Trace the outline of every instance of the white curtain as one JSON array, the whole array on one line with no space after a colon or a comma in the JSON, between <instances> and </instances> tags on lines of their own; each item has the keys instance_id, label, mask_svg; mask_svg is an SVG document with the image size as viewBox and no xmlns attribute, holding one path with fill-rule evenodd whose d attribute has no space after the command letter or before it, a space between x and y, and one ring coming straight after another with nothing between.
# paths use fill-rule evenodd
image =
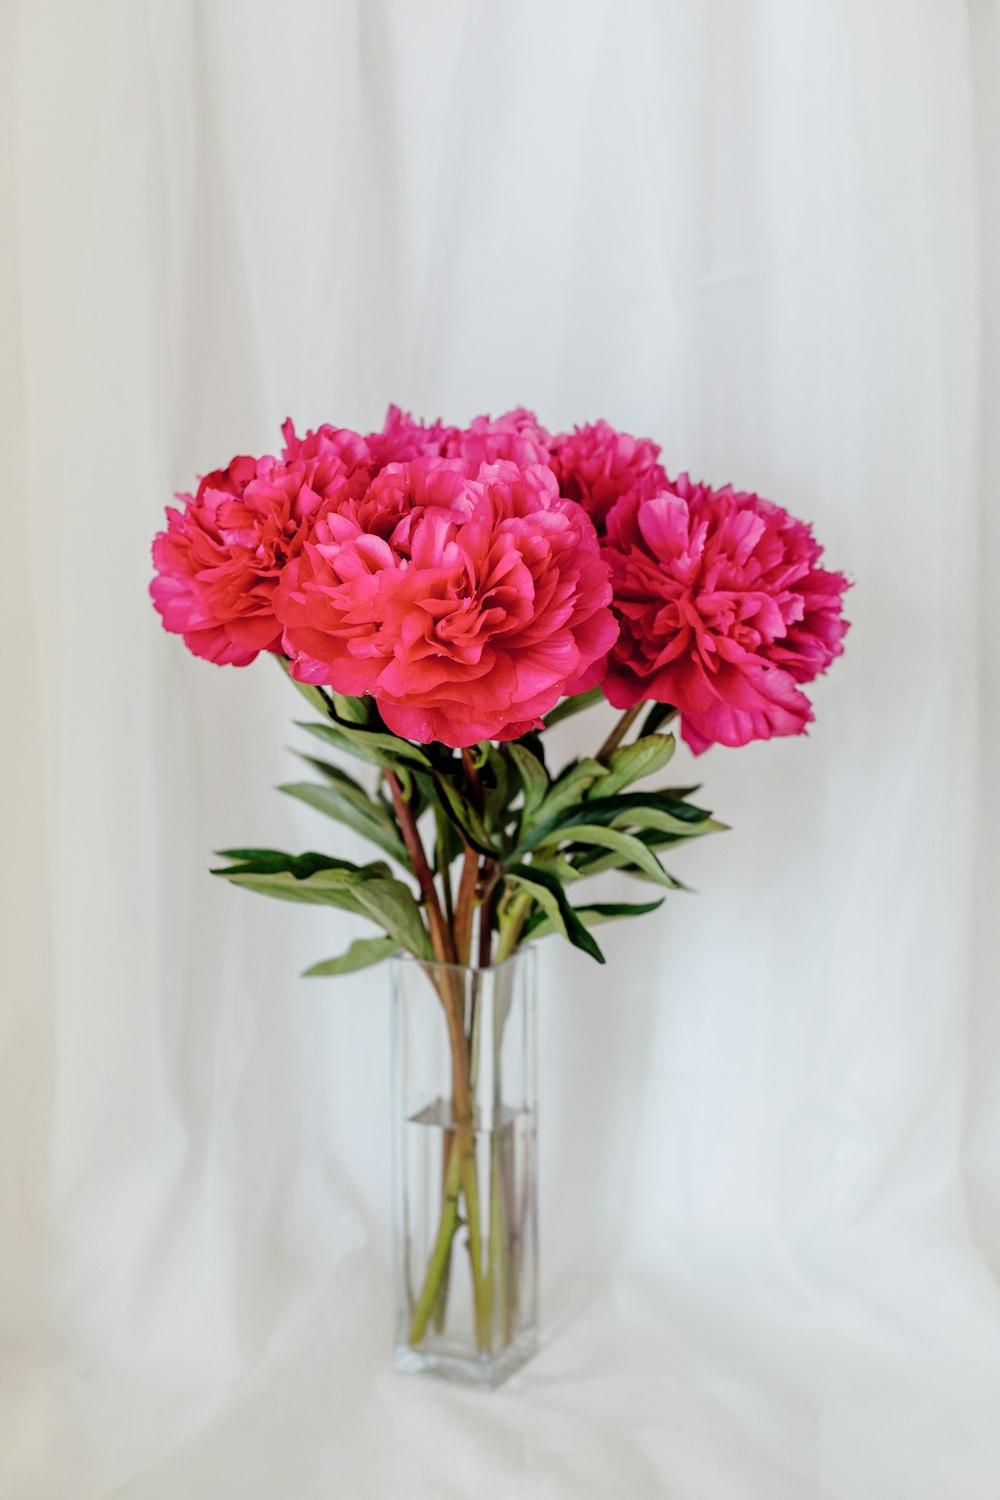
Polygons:
<instances>
[{"instance_id":1,"label":"white curtain","mask_svg":"<svg viewBox=\"0 0 1000 1500\"><path fill-rule=\"evenodd\" d=\"M819 1500L996 1500L1000 1481L1000 1009L996 1006L1000 707L997 481L1000 7L992 0L260 0L14 0L0 13L5 391L2 993L0 1084L0 1492L5 1500L514 1500ZM641 925L608 930L606 970L549 941L541 975L543 1352L514 1384L488 1398L396 1376L390 1371L388 989L380 971L325 984L295 976L343 946L349 920L263 901L209 879L210 850L242 843L314 848L329 827L270 789L290 774L296 700L268 662L243 672L198 664L162 632L147 598L150 538L172 493L237 452L273 451L282 418L376 426L388 401L454 420L527 403L554 429L598 416L662 442L668 467L757 489L814 522L832 562L855 577L847 654L819 686L810 738L711 753L696 765L706 801L734 830L687 851L677 872L698 888Z\"/></svg>"}]
</instances>

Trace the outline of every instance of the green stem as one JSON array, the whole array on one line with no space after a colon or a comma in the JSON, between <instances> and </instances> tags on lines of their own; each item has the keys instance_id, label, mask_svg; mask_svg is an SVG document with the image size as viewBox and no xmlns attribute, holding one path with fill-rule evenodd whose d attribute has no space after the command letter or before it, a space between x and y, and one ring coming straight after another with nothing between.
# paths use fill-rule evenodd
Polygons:
<instances>
[{"instance_id":1,"label":"green stem","mask_svg":"<svg viewBox=\"0 0 1000 1500\"><path fill-rule=\"evenodd\" d=\"M431 1322L436 1333L441 1333L444 1328L450 1284L450 1272L452 1261L453 1238L449 1248L437 1292L434 1299Z\"/></svg>"},{"instance_id":2,"label":"green stem","mask_svg":"<svg viewBox=\"0 0 1000 1500\"><path fill-rule=\"evenodd\" d=\"M447 1306L454 1239L454 1231L450 1237L444 1265L432 1306L431 1318L435 1331L439 1333L443 1331ZM447 1195L448 1174L454 1143L454 1131L446 1128L442 1134L441 1196L443 1206Z\"/></svg>"},{"instance_id":3,"label":"green stem","mask_svg":"<svg viewBox=\"0 0 1000 1500\"><path fill-rule=\"evenodd\" d=\"M491 1341L491 1312L484 1273L475 1141L474 1092L479 1053L479 1007L473 992L472 1033L467 1040L463 1020L463 999L453 971L445 970L438 983L447 1023L452 1057L452 1088L453 1144L445 1182L444 1201L435 1244L411 1320L410 1343L416 1345L424 1337L429 1320L437 1305L459 1221L458 1209L459 1195L464 1196L473 1291L477 1351L489 1352Z\"/></svg>"},{"instance_id":4,"label":"green stem","mask_svg":"<svg viewBox=\"0 0 1000 1500\"><path fill-rule=\"evenodd\" d=\"M468 1248L473 1285L477 1350L481 1353L490 1351L491 1338L490 1294L483 1268L483 1246L481 1233L478 1176L475 1130L475 1095L481 1056L482 997L479 991L479 980L477 975L471 984L468 1055L468 1118L473 1128L468 1134L468 1144L463 1169L463 1186L468 1224Z\"/></svg>"},{"instance_id":5,"label":"green stem","mask_svg":"<svg viewBox=\"0 0 1000 1500\"><path fill-rule=\"evenodd\" d=\"M474 1313L477 1349L480 1353L489 1352L491 1344L491 1308L487 1280L484 1276L474 1132L467 1128L456 1128L445 1186L444 1200L436 1238L421 1290L411 1316L409 1342L415 1346L422 1340L437 1303L449 1265L452 1243L460 1225L459 1206L460 1195L465 1198L468 1232L468 1248L473 1286Z\"/></svg>"},{"instance_id":6,"label":"green stem","mask_svg":"<svg viewBox=\"0 0 1000 1500\"><path fill-rule=\"evenodd\" d=\"M504 1331L504 1343L508 1343L512 1337L518 1319L520 1278L520 1222L517 1217L517 1204L515 1200L513 1131L512 1127L504 1133L501 1143L501 1184L504 1208L506 1233L503 1241L507 1257L507 1280L508 1290Z\"/></svg>"},{"instance_id":7,"label":"green stem","mask_svg":"<svg viewBox=\"0 0 1000 1500\"><path fill-rule=\"evenodd\" d=\"M463 1131L458 1133L467 1137L467 1143L462 1150L462 1183L468 1222L468 1248L472 1276L477 1349L479 1353L489 1353L491 1346L491 1313L488 1282L483 1273L482 1242L481 1236L475 1139L472 1131Z\"/></svg>"},{"instance_id":8,"label":"green stem","mask_svg":"<svg viewBox=\"0 0 1000 1500\"><path fill-rule=\"evenodd\" d=\"M412 1314L409 1337L409 1343L417 1345L424 1336L443 1276L450 1257L451 1244L459 1225L459 1196L462 1171L462 1150L456 1133L453 1144L445 1186L443 1207L437 1236L420 1294Z\"/></svg>"},{"instance_id":9,"label":"green stem","mask_svg":"<svg viewBox=\"0 0 1000 1500\"><path fill-rule=\"evenodd\" d=\"M495 1130L491 1140L491 1190L489 1276L492 1308L494 1288L496 1297L497 1319L504 1344L510 1339L510 1329L509 1264L507 1254L507 1240L501 1178L501 1138Z\"/></svg>"},{"instance_id":10,"label":"green stem","mask_svg":"<svg viewBox=\"0 0 1000 1500\"><path fill-rule=\"evenodd\" d=\"M517 1314L516 1258L517 1242L511 1156L501 1118L481 1122L490 1129L488 1199L480 1203L476 1133L475 1100L482 1045L483 1003L480 975L473 975L469 999L468 1032L464 1021L465 993L455 972L446 970L436 980L448 1025L452 1057L452 1121L446 1136L442 1210L435 1242L411 1319L410 1343L417 1346L425 1336L431 1318L439 1332L445 1319L449 1271L455 1236L460 1225L459 1202L464 1199L477 1353L490 1354L498 1337L501 1348L510 1341ZM510 1004L509 975L494 973L492 1096L495 1108L500 1098L500 1048ZM496 961L512 952L530 907L530 897L521 895L508 903L501 922L501 947ZM480 891L486 933L491 932L493 903L499 883L493 870L486 869L487 888ZM488 963L489 947L480 946L480 960Z\"/></svg>"},{"instance_id":11,"label":"green stem","mask_svg":"<svg viewBox=\"0 0 1000 1500\"><path fill-rule=\"evenodd\" d=\"M512 900L502 916L495 963L499 964L512 955L517 946L524 923L528 916L532 897L522 892Z\"/></svg>"}]
</instances>

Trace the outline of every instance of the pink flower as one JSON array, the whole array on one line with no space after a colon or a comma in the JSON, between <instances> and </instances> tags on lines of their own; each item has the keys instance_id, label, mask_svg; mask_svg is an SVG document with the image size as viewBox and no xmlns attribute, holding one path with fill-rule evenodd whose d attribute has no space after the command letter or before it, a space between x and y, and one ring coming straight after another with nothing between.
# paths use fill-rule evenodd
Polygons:
<instances>
[{"instance_id":1,"label":"pink flower","mask_svg":"<svg viewBox=\"0 0 1000 1500\"><path fill-rule=\"evenodd\" d=\"M592 526L582 509L560 498L551 472L543 466L485 465L472 480L462 460L422 459L384 469L363 496L326 511L317 521L313 536L285 569L275 597L275 609L285 628L284 645L297 677L352 695L374 694L386 724L401 736L424 743L436 740L457 748L486 739L513 739L529 731L561 696L597 678L618 630L609 609L610 586Z\"/></svg>"},{"instance_id":2,"label":"pink flower","mask_svg":"<svg viewBox=\"0 0 1000 1500\"><path fill-rule=\"evenodd\" d=\"M647 699L673 704L680 711L683 737L697 754L714 742L736 747L755 739L801 733L813 717L810 703L799 687L823 672L840 652L848 625L842 615L842 596L849 584L842 575L818 567L822 552L809 527L766 500L726 488L716 491L683 476L654 495L626 494L609 513L604 554L611 567L615 608L622 630L610 658L604 688L610 703L623 710Z\"/></svg>"},{"instance_id":3,"label":"pink flower","mask_svg":"<svg viewBox=\"0 0 1000 1500\"><path fill-rule=\"evenodd\" d=\"M552 466L560 482L561 493L581 503L591 516L600 534L608 512L620 497L640 485L645 493L653 493L667 483L666 474L658 462L659 447L647 439L637 439L626 433L618 432L603 420L591 425L577 426L571 434L564 434L554 438Z\"/></svg>"},{"instance_id":4,"label":"pink flower","mask_svg":"<svg viewBox=\"0 0 1000 1500\"><path fill-rule=\"evenodd\" d=\"M457 429L445 427L440 421L428 424L418 421L395 405L390 405L381 431L369 434L366 440L375 471L391 463L400 463L426 456L438 456L442 454L446 441L457 433Z\"/></svg>"},{"instance_id":5,"label":"pink flower","mask_svg":"<svg viewBox=\"0 0 1000 1500\"><path fill-rule=\"evenodd\" d=\"M521 407L495 419L478 415L464 431L452 430L444 449L447 456L462 458L474 473L481 463L491 464L501 460L509 460L523 467L537 463L548 464L550 460L550 436L538 423L535 414Z\"/></svg>"},{"instance_id":6,"label":"pink flower","mask_svg":"<svg viewBox=\"0 0 1000 1500\"><path fill-rule=\"evenodd\" d=\"M286 437L300 456L285 464L271 457L234 459L227 469L203 477L194 496L183 495L184 510L167 509L168 526L153 541L155 575L149 590L167 630L180 634L194 654L218 664L248 665L260 651L278 651L282 632L273 612L273 596L282 568L299 550L317 513L325 506L367 484L367 470L350 470L340 453L353 448L310 435L300 443L286 424Z\"/></svg>"},{"instance_id":7,"label":"pink flower","mask_svg":"<svg viewBox=\"0 0 1000 1500\"><path fill-rule=\"evenodd\" d=\"M287 463L300 460L308 462L324 458L337 460L347 473L359 467L371 467L373 462L371 450L365 438L350 429L336 427L330 424L323 424L315 430L308 430L303 437L297 436L292 418L287 418L281 428L285 442L282 459Z\"/></svg>"}]
</instances>

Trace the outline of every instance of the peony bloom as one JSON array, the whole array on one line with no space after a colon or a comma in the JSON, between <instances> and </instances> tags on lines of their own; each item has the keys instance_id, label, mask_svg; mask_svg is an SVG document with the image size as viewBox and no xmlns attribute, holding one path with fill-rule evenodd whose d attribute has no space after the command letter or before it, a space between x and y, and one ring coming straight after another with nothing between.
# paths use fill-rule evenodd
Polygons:
<instances>
[{"instance_id":1,"label":"peony bloom","mask_svg":"<svg viewBox=\"0 0 1000 1500\"><path fill-rule=\"evenodd\" d=\"M477 416L466 430L452 430L444 449L447 456L460 458L470 465L470 472L474 473L480 464L509 460L523 467L534 464L548 464L550 460L550 438L533 413L523 408L517 408L496 419L485 416Z\"/></svg>"},{"instance_id":2,"label":"peony bloom","mask_svg":"<svg viewBox=\"0 0 1000 1500\"><path fill-rule=\"evenodd\" d=\"M848 625L841 614L846 578L818 566L822 551L808 527L766 500L726 488L716 491L682 477L655 495L626 494L609 513L604 554L611 567L615 608L622 630L610 659L603 689L612 705L625 710L646 698L675 705L680 712L683 737L697 754L714 742L736 747L752 740L803 732L814 715L801 686L823 672L840 652Z\"/></svg>"},{"instance_id":3,"label":"peony bloom","mask_svg":"<svg viewBox=\"0 0 1000 1500\"><path fill-rule=\"evenodd\" d=\"M461 460L424 459L385 468L364 495L324 512L301 552L286 567L275 597L275 609L284 626L284 646L297 677L352 695L373 694L387 725L399 735L423 743L437 740L454 747L524 735L565 694L597 679L618 631L609 608L610 585L592 525L581 509L560 498L552 473L544 466L521 467L509 461L483 466L473 480Z\"/></svg>"},{"instance_id":4,"label":"peony bloom","mask_svg":"<svg viewBox=\"0 0 1000 1500\"><path fill-rule=\"evenodd\" d=\"M372 454L365 438L350 429L334 427L330 424L323 424L315 430L308 430L302 438L297 435L292 419L288 417L283 424L282 432L285 442L282 458L287 463L298 461L310 462L325 458L338 461L347 473L359 467L371 467L373 462Z\"/></svg>"},{"instance_id":5,"label":"peony bloom","mask_svg":"<svg viewBox=\"0 0 1000 1500\"><path fill-rule=\"evenodd\" d=\"M288 422L285 437L298 456L288 463L271 458L236 457L227 468L202 478L195 496L181 496L185 509L167 508L168 528L154 539L153 556L156 574L149 589L166 629L182 635L192 653L218 664L248 665L259 652L280 649L281 629L273 613L273 596L283 566L298 552L318 512L367 484L368 471L350 468L341 453L357 451L349 441L339 446L312 433L300 442Z\"/></svg>"},{"instance_id":6,"label":"peony bloom","mask_svg":"<svg viewBox=\"0 0 1000 1500\"><path fill-rule=\"evenodd\" d=\"M390 405L381 431L369 434L366 439L375 471L391 463L400 463L427 456L439 456L443 453L446 441L457 435L457 429L445 427L440 421L430 424L421 423L395 405Z\"/></svg>"},{"instance_id":7,"label":"peony bloom","mask_svg":"<svg viewBox=\"0 0 1000 1500\"><path fill-rule=\"evenodd\" d=\"M584 505L600 534L608 513L619 498L638 486L650 494L667 484L666 474L657 460L660 450L650 439L639 439L617 431L603 420L594 424L576 427L572 433L553 438L552 466L560 482L560 492Z\"/></svg>"}]
</instances>

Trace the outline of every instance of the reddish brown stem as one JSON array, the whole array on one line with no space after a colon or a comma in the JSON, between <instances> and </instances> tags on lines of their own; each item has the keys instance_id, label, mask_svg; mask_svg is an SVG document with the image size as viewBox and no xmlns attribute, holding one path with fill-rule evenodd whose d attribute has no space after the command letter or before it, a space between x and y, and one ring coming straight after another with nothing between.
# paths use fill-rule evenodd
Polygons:
<instances>
[{"instance_id":1,"label":"reddish brown stem","mask_svg":"<svg viewBox=\"0 0 1000 1500\"><path fill-rule=\"evenodd\" d=\"M472 930L479 875L479 860L476 851L466 844L464 854L464 860L455 907L455 932L454 939L455 961L461 964L468 964L471 952Z\"/></svg>"},{"instance_id":2,"label":"reddish brown stem","mask_svg":"<svg viewBox=\"0 0 1000 1500\"><path fill-rule=\"evenodd\" d=\"M443 913L431 870L426 857L412 810L407 802L395 771L385 770L385 779L390 791L397 820L427 912L430 935L435 957L439 962L455 963L455 953L451 934Z\"/></svg>"},{"instance_id":3,"label":"reddish brown stem","mask_svg":"<svg viewBox=\"0 0 1000 1500\"><path fill-rule=\"evenodd\" d=\"M643 702L639 702L630 709L624 712L622 716L609 734L597 753L596 759L601 762L605 761L618 746L645 705Z\"/></svg>"}]
</instances>

